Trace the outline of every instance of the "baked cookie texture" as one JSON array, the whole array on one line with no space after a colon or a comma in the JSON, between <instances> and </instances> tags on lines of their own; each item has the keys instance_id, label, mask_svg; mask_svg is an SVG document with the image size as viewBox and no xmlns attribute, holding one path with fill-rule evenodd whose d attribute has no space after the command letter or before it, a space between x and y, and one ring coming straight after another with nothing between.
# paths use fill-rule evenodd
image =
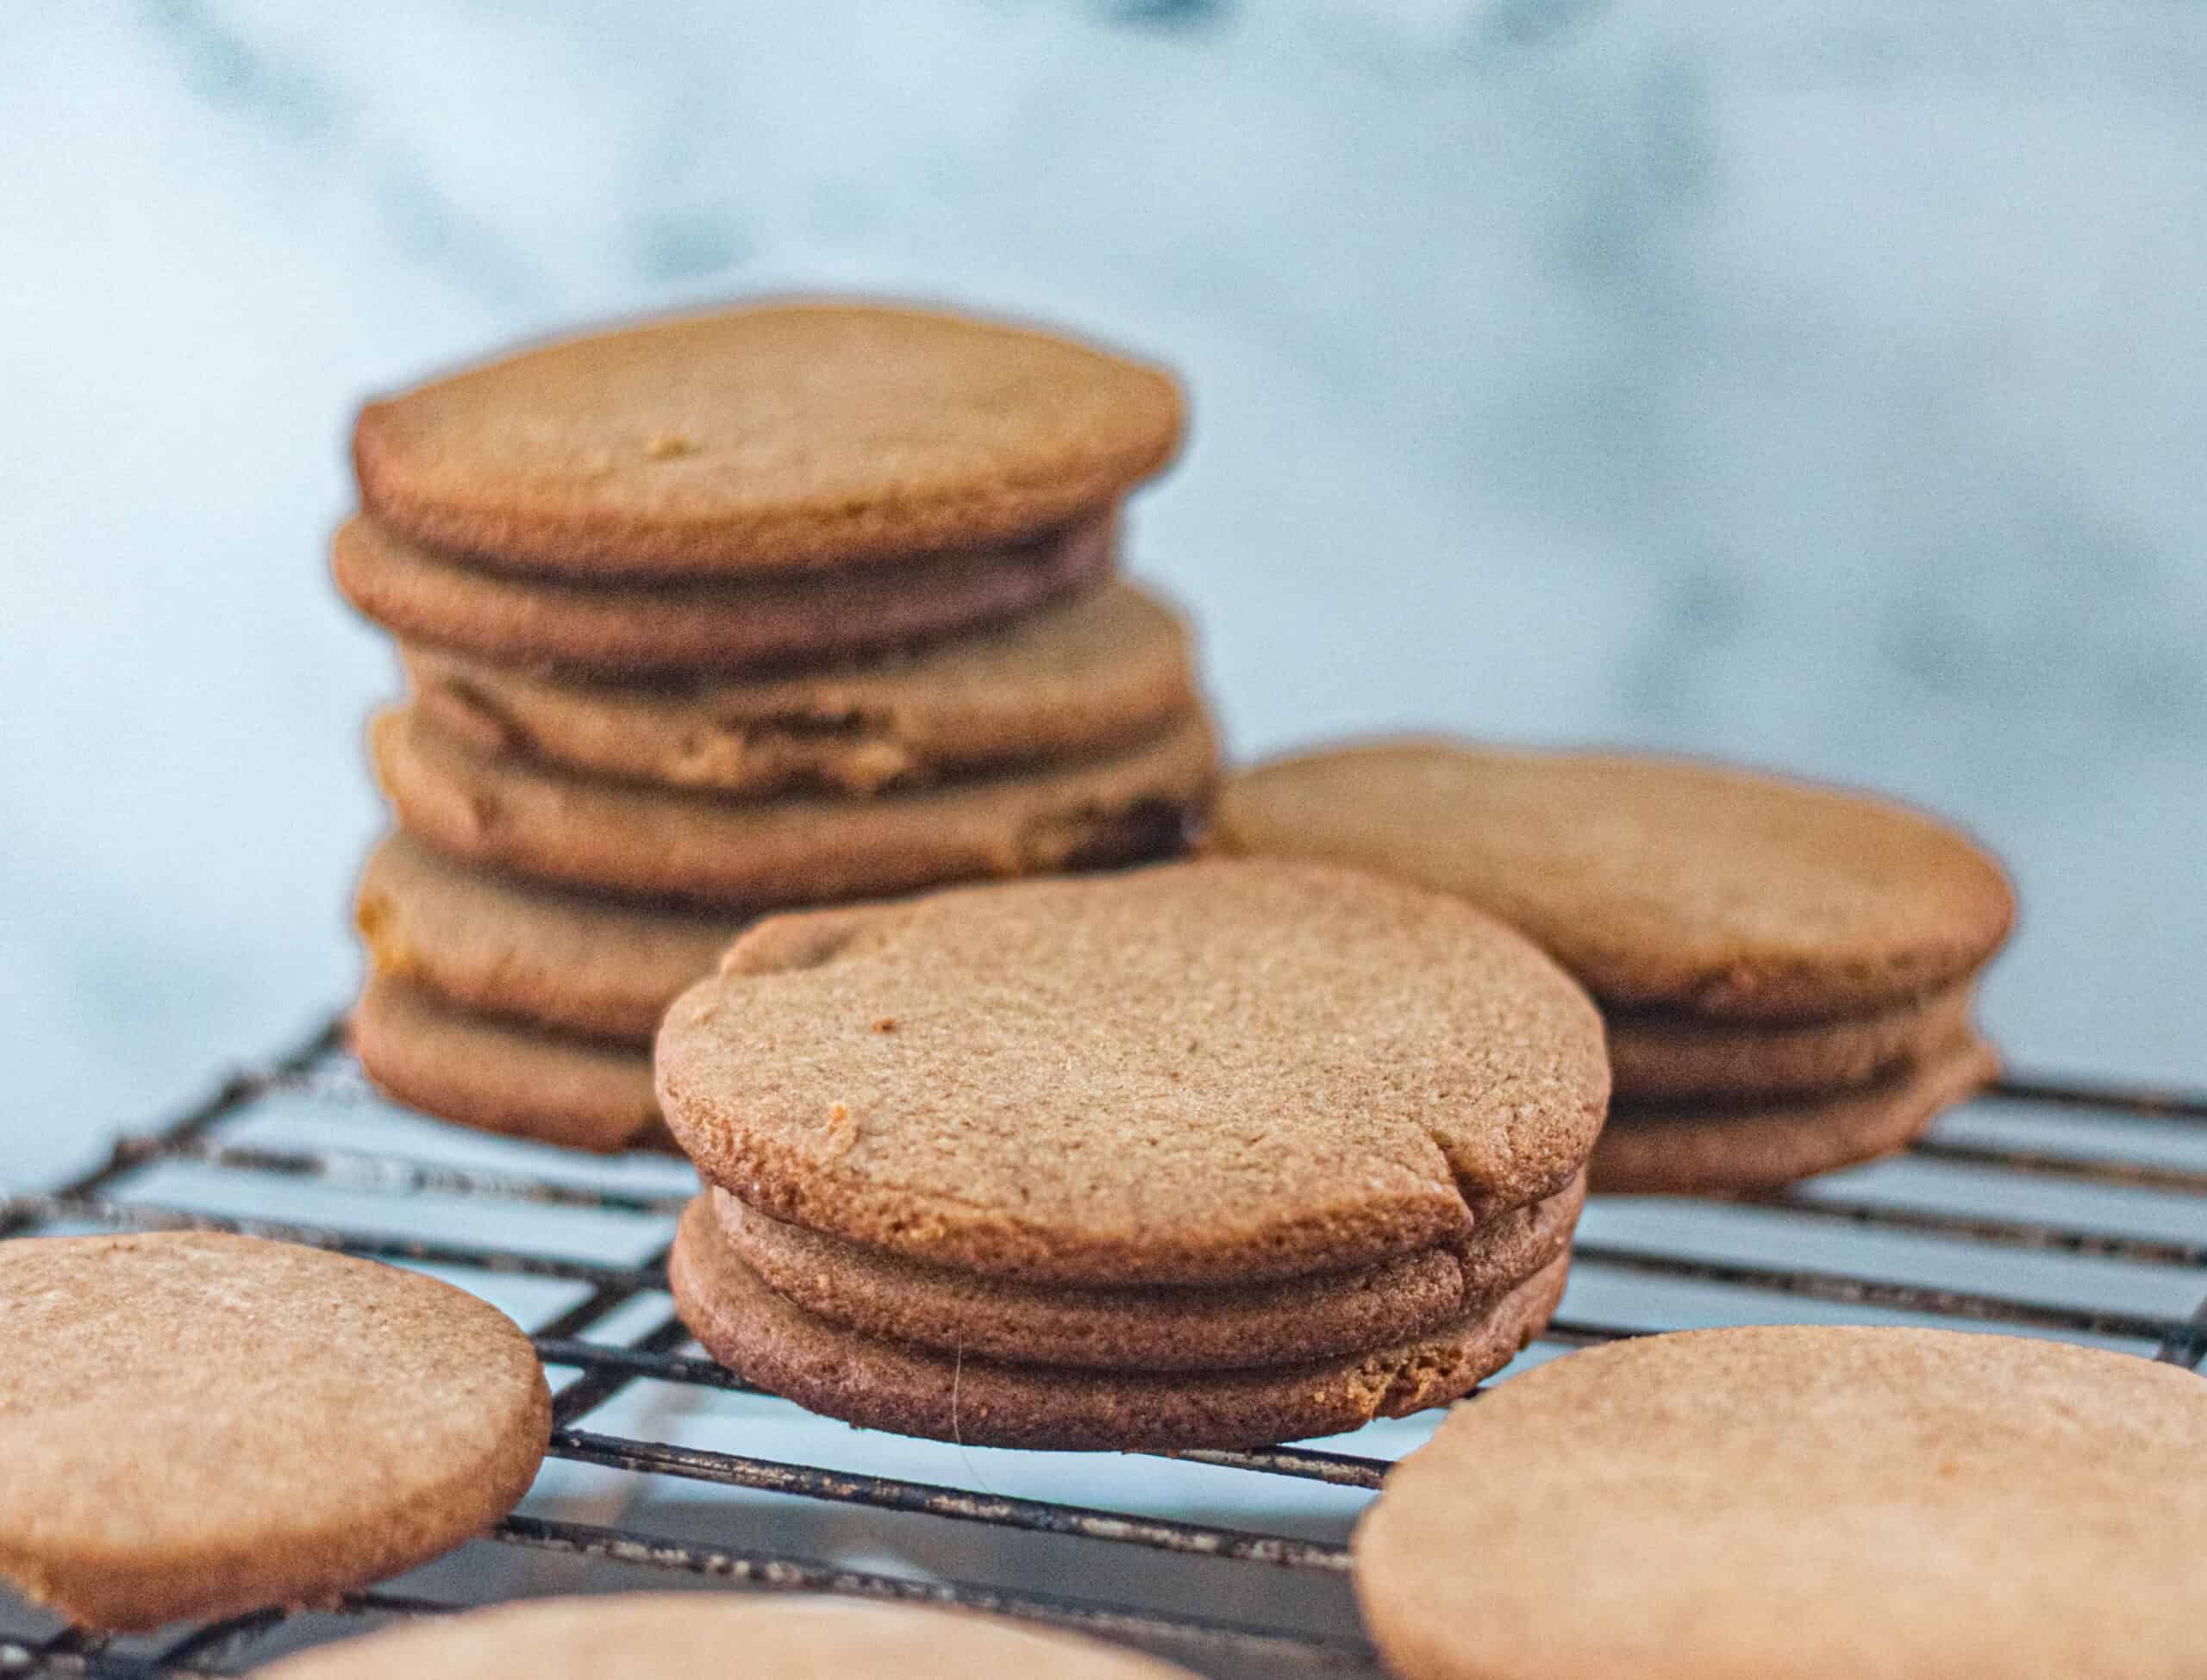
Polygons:
<instances>
[{"instance_id":1,"label":"baked cookie texture","mask_svg":"<svg viewBox=\"0 0 2207 1680\"><path fill-rule=\"evenodd\" d=\"M2207 1462L2207 1383L2173 1365L2047 1340L1916 1329L1787 1326L1635 1338L1552 1360L1451 1414L1430 1441L1397 1466L1354 1537L1354 1581L1368 1627L1391 1671L1415 1680L1561 1680L1595 1674L1701 1680L1994 1674L2025 1680L2173 1680L2207 1671L2207 1626L2197 1614L2199 1558L2207 1554L2207 1483L2175 1468Z\"/></svg>"},{"instance_id":2,"label":"baked cookie texture","mask_svg":"<svg viewBox=\"0 0 2207 1680\"><path fill-rule=\"evenodd\" d=\"M1165 372L1061 337L949 314L877 303L791 302L646 323L522 351L366 405L356 423L353 456L366 509L422 546L494 565L586 578L735 576L861 563L1018 540L1105 508L1171 459L1185 424L1181 392Z\"/></svg>"},{"instance_id":3,"label":"baked cookie texture","mask_svg":"<svg viewBox=\"0 0 2207 1680\"><path fill-rule=\"evenodd\" d=\"M880 653L997 625L1053 603L1108 576L1116 562L1116 528L1110 519L1092 519L1013 548L933 555L899 565L728 581L585 584L562 578L499 572L419 547L363 516L341 526L332 545L332 574L345 597L367 619L409 640L504 664L555 668L630 680L738 671Z\"/></svg>"},{"instance_id":4,"label":"baked cookie texture","mask_svg":"<svg viewBox=\"0 0 2207 1680\"><path fill-rule=\"evenodd\" d=\"M463 1124L594 1151L663 1143L644 1052L665 1007L760 910L912 891L946 883L1126 865L1178 852L1207 812L1219 771L1186 626L1154 595L1115 580L1125 496L1172 459L1185 419L1171 377L1097 347L1019 328L895 305L797 300L661 321L530 348L366 406L354 435L362 509L335 533L332 571L353 605L397 638L410 697L372 725L372 759L399 829L367 861L355 902L371 972L351 1032L369 1077L398 1100Z\"/></svg>"},{"instance_id":5,"label":"baked cookie texture","mask_svg":"<svg viewBox=\"0 0 2207 1680\"><path fill-rule=\"evenodd\" d=\"M424 1275L321 1251L216 1233L172 1233L14 1240L0 1245L0 1311L12 1351L0 1385L0 1577L79 1625L122 1631L328 1601L436 1557L497 1522L528 1490L549 1440L549 1392L532 1346L518 1327L483 1301Z\"/></svg>"},{"instance_id":6,"label":"baked cookie texture","mask_svg":"<svg viewBox=\"0 0 2207 1680\"><path fill-rule=\"evenodd\" d=\"M1120 752L867 799L797 796L747 803L587 778L475 753L409 708L379 713L370 730L378 779L403 828L452 855L488 868L590 890L753 909L901 891L958 879L1023 875L1131 861L1177 847L1193 813L1207 804L1217 778L1217 745L1206 719L1191 714L1154 739Z\"/></svg>"},{"instance_id":7,"label":"baked cookie texture","mask_svg":"<svg viewBox=\"0 0 2207 1680\"><path fill-rule=\"evenodd\" d=\"M730 1652L742 1652L742 1673L806 1680L949 1680L1024 1673L1064 1680L1191 1680L1187 1671L1146 1655L1073 1634L957 1611L811 1596L762 1599L720 1592L540 1599L406 1623L366 1637L316 1647L255 1671L266 1680L388 1680L401 1674L422 1680L600 1680L614 1673L635 1680L683 1680L727 1671Z\"/></svg>"},{"instance_id":8,"label":"baked cookie texture","mask_svg":"<svg viewBox=\"0 0 2207 1680\"><path fill-rule=\"evenodd\" d=\"M1964 835L1934 818L1877 797L1699 762L1624 753L1510 752L1435 739L1354 745L1282 759L1237 776L1222 794L1210 845L1222 854L1304 857L1361 865L1465 898L1525 931L1586 985L1606 1014L1616 1106L1597 1190L1732 1190L1762 1188L1900 1147L1950 1105L1995 1077L1997 1062L1968 1027L1977 980L2013 925L2014 896L1998 863Z\"/></svg>"},{"instance_id":9,"label":"baked cookie texture","mask_svg":"<svg viewBox=\"0 0 2207 1680\"><path fill-rule=\"evenodd\" d=\"M945 1439L1079 1448L1242 1445L1336 1430L1459 1396L1515 1354L1552 1312L1608 1085L1598 1018L1580 989L1525 940L1462 902L1360 872L1287 862L1197 862L1066 881L1033 881L766 918L667 1013L656 1048L660 1109L678 1142L716 1190L686 1216L672 1274L678 1307L702 1342L750 1378L835 1416Z\"/></svg>"},{"instance_id":10,"label":"baked cookie texture","mask_svg":"<svg viewBox=\"0 0 2207 1680\"><path fill-rule=\"evenodd\" d=\"M1006 765L1108 751L1155 734L1199 708L1185 627L1169 606L1135 585L1114 581L1003 627L890 657L751 677L696 678L649 685L585 682L402 643L416 708L485 755L512 757L642 784L760 796L797 791L866 795Z\"/></svg>"}]
</instances>

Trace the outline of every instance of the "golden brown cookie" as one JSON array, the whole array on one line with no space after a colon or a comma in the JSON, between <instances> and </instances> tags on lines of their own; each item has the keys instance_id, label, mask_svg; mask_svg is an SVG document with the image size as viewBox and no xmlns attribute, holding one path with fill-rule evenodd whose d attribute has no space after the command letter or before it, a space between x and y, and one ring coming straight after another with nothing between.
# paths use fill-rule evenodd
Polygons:
<instances>
[{"instance_id":1,"label":"golden brown cookie","mask_svg":"<svg viewBox=\"0 0 2207 1680\"><path fill-rule=\"evenodd\" d=\"M723 1240L709 1200L700 1196L685 1214L670 1264L670 1282L685 1324L711 1354L750 1381L815 1410L869 1427L969 1444L1070 1450L1160 1450L1255 1446L1344 1432L1382 1416L1400 1415L1459 1397L1515 1356L1547 1322L1561 1294L1568 1259L1556 1258L1491 1306L1431 1331L1379 1349L1274 1369L1154 1371L1080 1370L985 1360L857 1334L804 1313L767 1287Z\"/></svg>"},{"instance_id":2,"label":"golden brown cookie","mask_svg":"<svg viewBox=\"0 0 2207 1680\"><path fill-rule=\"evenodd\" d=\"M2048 1341L1915 1328L1741 1327L1628 1340L1554 1360L1454 1410L1428 1445L1398 1465L1357 1530L1354 1549L1358 1596L1389 1671L1409 1680L1579 1680L1591 1675L1678 1680L1906 1680L1931 1676L2000 1676L2004 1680L2175 1680L2207 1672L2207 1621L2197 1614L2207 1539L2207 1382L2169 1365Z\"/></svg>"},{"instance_id":3,"label":"golden brown cookie","mask_svg":"<svg viewBox=\"0 0 2207 1680\"><path fill-rule=\"evenodd\" d=\"M1616 1103L1622 1105L1707 1099L1731 1101L1829 1092L1867 1084L1918 1062L1952 1043L1966 1028L1976 988L1966 982L1874 1014L1828 1021L1749 1022L1710 1020L1678 1014L1608 1014L1605 1018Z\"/></svg>"},{"instance_id":4,"label":"golden brown cookie","mask_svg":"<svg viewBox=\"0 0 2207 1680\"><path fill-rule=\"evenodd\" d=\"M1516 1207L1560 1190L1577 1175L1601 1123L1608 1084L1598 1020L1582 991L1525 940L1462 902L1359 872L1291 862L1181 864L1085 879L1028 882L765 919L731 947L722 974L690 990L669 1012L657 1042L659 1094L674 1135L707 1177L772 1216L941 1267L1074 1284L1243 1283L1359 1267L1463 1240L1482 1208Z\"/></svg>"},{"instance_id":5,"label":"golden brown cookie","mask_svg":"<svg viewBox=\"0 0 2207 1680\"><path fill-rule=\"evenodd\" d=\"M1184 416L1179 390L1163 372L1037 331L884 303L823 301L765 303L628 327L517 352L364 408L353 449L364 503L377 517L428 548L595 579L631 576L723 576L901 559L919 553L1013 542L1102 509L1166 464L1179 443Z\"/></svg>"},{"instance_id":6,"label":"golden brown cookie","mask_svg":"<svg viewBox=\"0 0 2207 1680\"><path fill-rule=\"evenodd\" d=\"M1932 818L1875 797L1707 764L1638 755L1502 751L1435 740L1338 748L1272 763L1236 778L1222 796L1216 843L1226 852L1318 859L1368 867L1466 898L1525 931L1608 1004L1745 1020L1820 1020L1886 1008L1963 981L1995 952L2013 921L2013 896L1998 863L1960 833Z\"/></svg>"},{"instance_id":7,"label":"golden brown cookie","mask_svg":"<svg viewBox=\"0 0 2207 1680\"><path fill-rule=\"evenodd\" d=\"M326 1252L224 1234L181 1232L0 1242L0 1321L9 1348L0 1390L0 1574L29 1597L85 1626L130 1630L333 1599L439 1556L498 1521L528 1490L549 1440L550 1396L532 1346L519 1329L489 1304L429 1277Z\"/></svg>"},{"instance_id":8,"label":"golden brown cookie","mask_svg":"<svg viewBox=\"0 0 2207 1680\"><path fill-rule=\"evenodd\" d=\"M1150 1657L1072 1634L948 1610L814 1596L759 1599L721 1591L537 1600L412 1621L365 1637L318 1647L255 1671L264 1680L685 1680L730 1672L731 1653L740 1653L740 1673L760 1680L987 1680L987 1677L1027 1675L1054 1680L1191 1680L1187 1671Z\"/></svg>"},{"instance_id":9,"label":"golden brown cookie","mask_svg":"<svg viewBox=\"0 0 2207 1680\"><path fill-rule=\"evenodd\" d=\"M494 660L627 677L727 671L855 655L972 631L1040 609L1107 576L1116 559L1116 523L1104 515L1010 547L931 556L897 565L715 581L581 584L566 578L496 572L422 549L365 516L341 526L333 542L332 571L341 592L366 617L407 639Z\"/></svg>"},{"instance_id":10,"label":"golden brown cookie","mask_svg":"<svg viewBox=\"0 0 2207 1680\"><path fill-rule=\"evenodd\" d=\"M2000 1070L1998 1054L1984 1041L1966 1033L1917 1064L1874 1084L1826 1095L1744 1107L1693 1104L1673 1109L1616 1108L1596 1146L1590 1168L1591 1187L1599 1193L1735 1194L1778 1189L1797 1179L1892 1153L1922 1134L1942 1113L1989 1084Z\"/></svg>"},{"instance_id":11,"label":"golden brown cookie","mask_svg":"<svg viewBox=\"0 0 2207 1680\"><path fill-rule=\"evenodd\" d=\"M481 753L531 759L600 776L754 796L797 790L860 794L943 780L948 774L1111 750L1154 735L1199 705L1184 625L1161 602L1129 584L1111 583L996 631L869 663L748 678L616 686L503 667L419 646L402 647L416 708Z\"/></svg>"},{"instance_id":12,"label":"golden brown cookie","mask_svg":"<svg viewBox=\"0 0 2207 1680\"><path fill-rule=\"evenodd\" d=\"M668 1147L653 1093L649 1057L637 1049L462 1012L404 983L371 977L348 1020L348 1040L369 1079L394 1100L427 1114L480 1130L597 1152Z\"/></svg>"},{"instance_id":13,"label":"golden brown cookie","mask_svg":"<svg viewBox=\"0 0 2207 1680\"><path fill-rule=\"evenodd\" d=\"M687 986L714 970L722 953L748 922L745 916L597 896L501 875L455 861L410 836L393 833L378 844L366 863L356 893L355 919L377 977L432 993L462 1009L647 1046L665 1008Z\"/></svg>"},{"instance_id":14,"label":"golden brown cookie","mask_svg":"<svg viewBox=\"0 0 2207 1680\"><path fill-rule=\"evenodd\" d=\"M1201 715L1185 717L1161 735L1116 753L891 796L745 802L583 778L474 753L408 708L380 713L371 729L378 776L403 828L458 858L572 885L753 907L892 892L953 879L1042 872L1154 855L1177 846L1189 813L1206 806L1216 777L1216 746Z\"/></svg>"},{"instance_id":15,"label":"golden brown cookie","mask_svg":"<svg viewBox=\"0 0 2207 1680\"><path fill-rule=\"evenodd\" d=\"M930 1268L770 1219L717 1190L711 1194L722 1238L766 1286L811 1316L867 1336L1025 1365L1153 1371L1287 1365L1395 1344L1485 1308L1566 1252L1584 1199L1583 1179L1562 1192L1524 1208L1497 1211L1455 1248L1431 1249L1369 1267L1237 1287L1103 1289L1041 1285Z\"/></svg>"}]
</instances>

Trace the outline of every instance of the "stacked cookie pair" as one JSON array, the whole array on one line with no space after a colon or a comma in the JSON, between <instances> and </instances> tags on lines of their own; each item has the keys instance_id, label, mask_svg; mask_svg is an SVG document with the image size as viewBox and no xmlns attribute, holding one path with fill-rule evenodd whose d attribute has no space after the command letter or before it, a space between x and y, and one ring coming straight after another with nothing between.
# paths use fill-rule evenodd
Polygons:
<instances>
[{"instance_id":1,"label":"stacked cookie pair","mask_svg":"<svg viewBox=\"0 0 2207 1680\"><path fill-rule=\"evenodd\" d=\"M1161 372L1050 336L937 314L874 307L785 304L645 326L531 350L367 406L354 439L362 509L335 537L334 573L349 600L398 638L410 694L372 725L374 765L399 827L368 861L356 907L372 971L353 1019L354 1046L372 1079L414 1107L478 1127L601 1151L661 1142L647 1046L662 1010L762 908L903 892L941 882L1139 860L1175 849L1216 780L1216 750L1176 615L1115 573L1121 501L1176 449L1183 420L1177 387Z\"/></svg>"},{"instance_id":2,"label":"stacked cookie pair","mask_svg":"<svg viewBox=\"0 0 2207 1680\"><path fill-rule=\"evenodd\" d=\"M1930 818L1879 799L1710 765L1624 754L1513 753L1419 740L1338 749L1279 761L1241 776L1223 796L1216 835L1223 851L1354 863L1463 897L1524 931L1586 985L1604 1013L1616 1102L1591 1170L1599 1192L1754 1192L1898 1149L1997 1072L1997 1057L1970 1024L1975 983L2012 925L2014 898L1998 863L1965 836Z\"/></svg>"},{"instance_id":3,"label":"stacked cookie pair","mask_svg":"<svg viewBox=\"0 0 2207 1680\"><path fill-rule=\"evenodd\" d=\"M1546 1324L1558 1301L1608 1085L1598 1015L1579 987L1522 937L1463 902L1361 872L1299 863L1179 863L1084 880L1022 883L765 919L668 1012L658 1040L659 1092L668 1123L709 1186L685 1217L670 1265L677 1307L699 1341L745 1377L816 1410L875 1427L982 1445L1112 1449L1247 1446L1335 1433L1456 1398L1505 1363Z\"/></svg>"}]
</instances>

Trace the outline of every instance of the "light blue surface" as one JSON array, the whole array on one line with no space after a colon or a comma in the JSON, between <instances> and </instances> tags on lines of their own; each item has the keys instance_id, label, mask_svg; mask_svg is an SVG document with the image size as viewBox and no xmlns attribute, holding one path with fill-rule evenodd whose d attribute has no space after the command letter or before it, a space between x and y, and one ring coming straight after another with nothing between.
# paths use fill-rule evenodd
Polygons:
<instances>
[{"instance_id":1,"label":"light blue surface","mask_svg":"<svg viewBox=\"0 0 2207 1680\"><path fill-rule=\"evenodd\" d=\"M0 1173L41 1177L192 1085L211 1063L285 1038L349 988L344 890L377 816L358 758L358 720L392 679L385 651L331 596L322 546L347 503L341 441L360 394L498 342L595 316L757 289L832 282L943 295L1080 325L1177 362L1196 391L1195 446L1139 515L1139 563L1199 611L1213 688L1237 748L1256 753L1329 732L1407 725L1706 748L1884 786L1950 810L1994 840L2022 878L2025 929L1990 990L1992 1024L2035 1064L2207 1078L2198 966L2207 937L2198 836L2207 818L2207 13L2183 5L1555 3L840 3L550 7L33 4L0 8Z\"/></svg>"}]
</instances>

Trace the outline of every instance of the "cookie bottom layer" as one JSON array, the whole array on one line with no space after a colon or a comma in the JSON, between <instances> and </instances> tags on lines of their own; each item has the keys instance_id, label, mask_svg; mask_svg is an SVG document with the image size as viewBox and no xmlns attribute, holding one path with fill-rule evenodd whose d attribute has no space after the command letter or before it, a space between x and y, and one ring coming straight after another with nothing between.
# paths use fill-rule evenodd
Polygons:
<instances>
[{"instance_id":1,"label":"cookie bottom layer","mask_svg":"<svg viewBox=\"0 0 2207 1680\"><path fill-rule=\"evenodd\" d=\"M1985 1041L1969 1034L1910 1070L1872 1086L1809 1101L1760 1107L1709 1107L1674 1109L1614 1108L1589 1164L1590 1187L1597 1193L1741 1194L1778 1189L1795 1180L1892 1153L1922 1134L1939 1115L1988 1084L1999 1071L1999 1056Z\"/></svg>"},{"instance_id":2,"label":"cookie bottom layer","mask_svg":"<svg viewBox=\"0 0 2207 1680\"><path fill-rule=\"evenodd\" d=\"M641 1148L671 1152L673 1146L659 1115L647 1052L463 1013L405 984L371 977L348 1021L348 1040L368 1077L385 1094L427 1115L481 1130L601 1153Z\"/></svg>"},{"instance_id":3,"label":"cookie bottom layer","mask_svg":"<svg viewBox=\"0 0 2207 1680\"><path fill-rule=\"evenodd\" d=\"M1077 1371L966 1358L852 1333L803 1312L772 1290L725 1241L710 1198L700 1196L685 1212L670 1264L670 1283L682 1320L712 1355L749 1380L813 1410L868 1427L966 1444L1066 1450L1157 1450L1247 1447L1348 1431L1381 1416L1399 1415L1458 1398L1507 1363L1545 1327L1563 1292L1568 1258L1554 1259L1479 1315L1362 1354L1276 1369L1160 1372Z\"/></svg>"},{"instance_id":4,"label":"cookie bottom layer","mask_svg":"<svg viewBox=\"0 0 2207 1680\"><path fill-rule=\"evenodd\" d=\"M378 977L416 986L459 1009L633 1045L647 1055L660 1015L682 990L713 970L722 953L749 922L743 915L638 903L506 877L451 859L408 835L393 833L377 845L364 866L355 897L355 921Z\"/></svg>"},{"instance_id":5,"label":"cookie bottom layer","mask_svg":"<svg viewBox=\"0 0 2207 1680\"><path fill-rule=\"evenodd\" d=\"M711 1193L722 1238L768 1287L809 1315L861 1335L1030 1365L1150 1371L1291 1365L1390 1345L1438 1328L1489 1307L1566 1252L1585 1196L1584 1178L1547 1200L1487 1216L1460 1250L1437 1248L1353 1271L1241 1286L1090 1288L1022 1283L922 1265L766 1217L720 1189Z\"/></svg>"},{"instance_id":6,"label":"cookie bottom layer","mask_svg":"<svg viewBox=\"0 0 2207 1680\"><path fill-rule=\"evenodd\" d=\"M508 664L542 665L610 676L731 670L784 662L835 658L923 641L1009 620L1060 599L1111 571L1117 546L1115 520L1095 519L1017 548L918 559L902 565L842 569L786 578L690 583L587 584L472 566L416 546L364 515L340 528L333 546L333 572L341 592L366 616L403 638Z\"/></svg>"},{"instance_id":7,"label":"cookie bottom layer","mask_svg":"<svg viewBox=\"0 0 2207 1680\"><path fill-rule=\"evenodd\" d=\"M403 828L455 858L574 887L754 908L883 895L960 880L1039 874L1159 856L1180 844L1189 812L1207 806L1216 777L1216 740L1202 713L1185 715L1155 739L1111 756L1057 763L986 778L863 799L797 798L746 802L587 779L478 755L408 708L379 713L370 729L377 773Z\"/></svg>"},{"instance_id":8,"label":"cookie bottom layer","mask_svg":"<svg viewBox=\"0 0 2207 1680\"><path fill-rule=\"evenodd\" d=\"M1699 1020L1675 1014L1610 1014L1604 1018L1613 1077L1613 1101L1621 1103L1715 1100L1731 1102L1828 1093L1864 1085L1935 1055L1966 1031L1975 989L1972 981L1879 1013L1821 1022L1755 1023Z\"/></svg>"}]
</instances>

